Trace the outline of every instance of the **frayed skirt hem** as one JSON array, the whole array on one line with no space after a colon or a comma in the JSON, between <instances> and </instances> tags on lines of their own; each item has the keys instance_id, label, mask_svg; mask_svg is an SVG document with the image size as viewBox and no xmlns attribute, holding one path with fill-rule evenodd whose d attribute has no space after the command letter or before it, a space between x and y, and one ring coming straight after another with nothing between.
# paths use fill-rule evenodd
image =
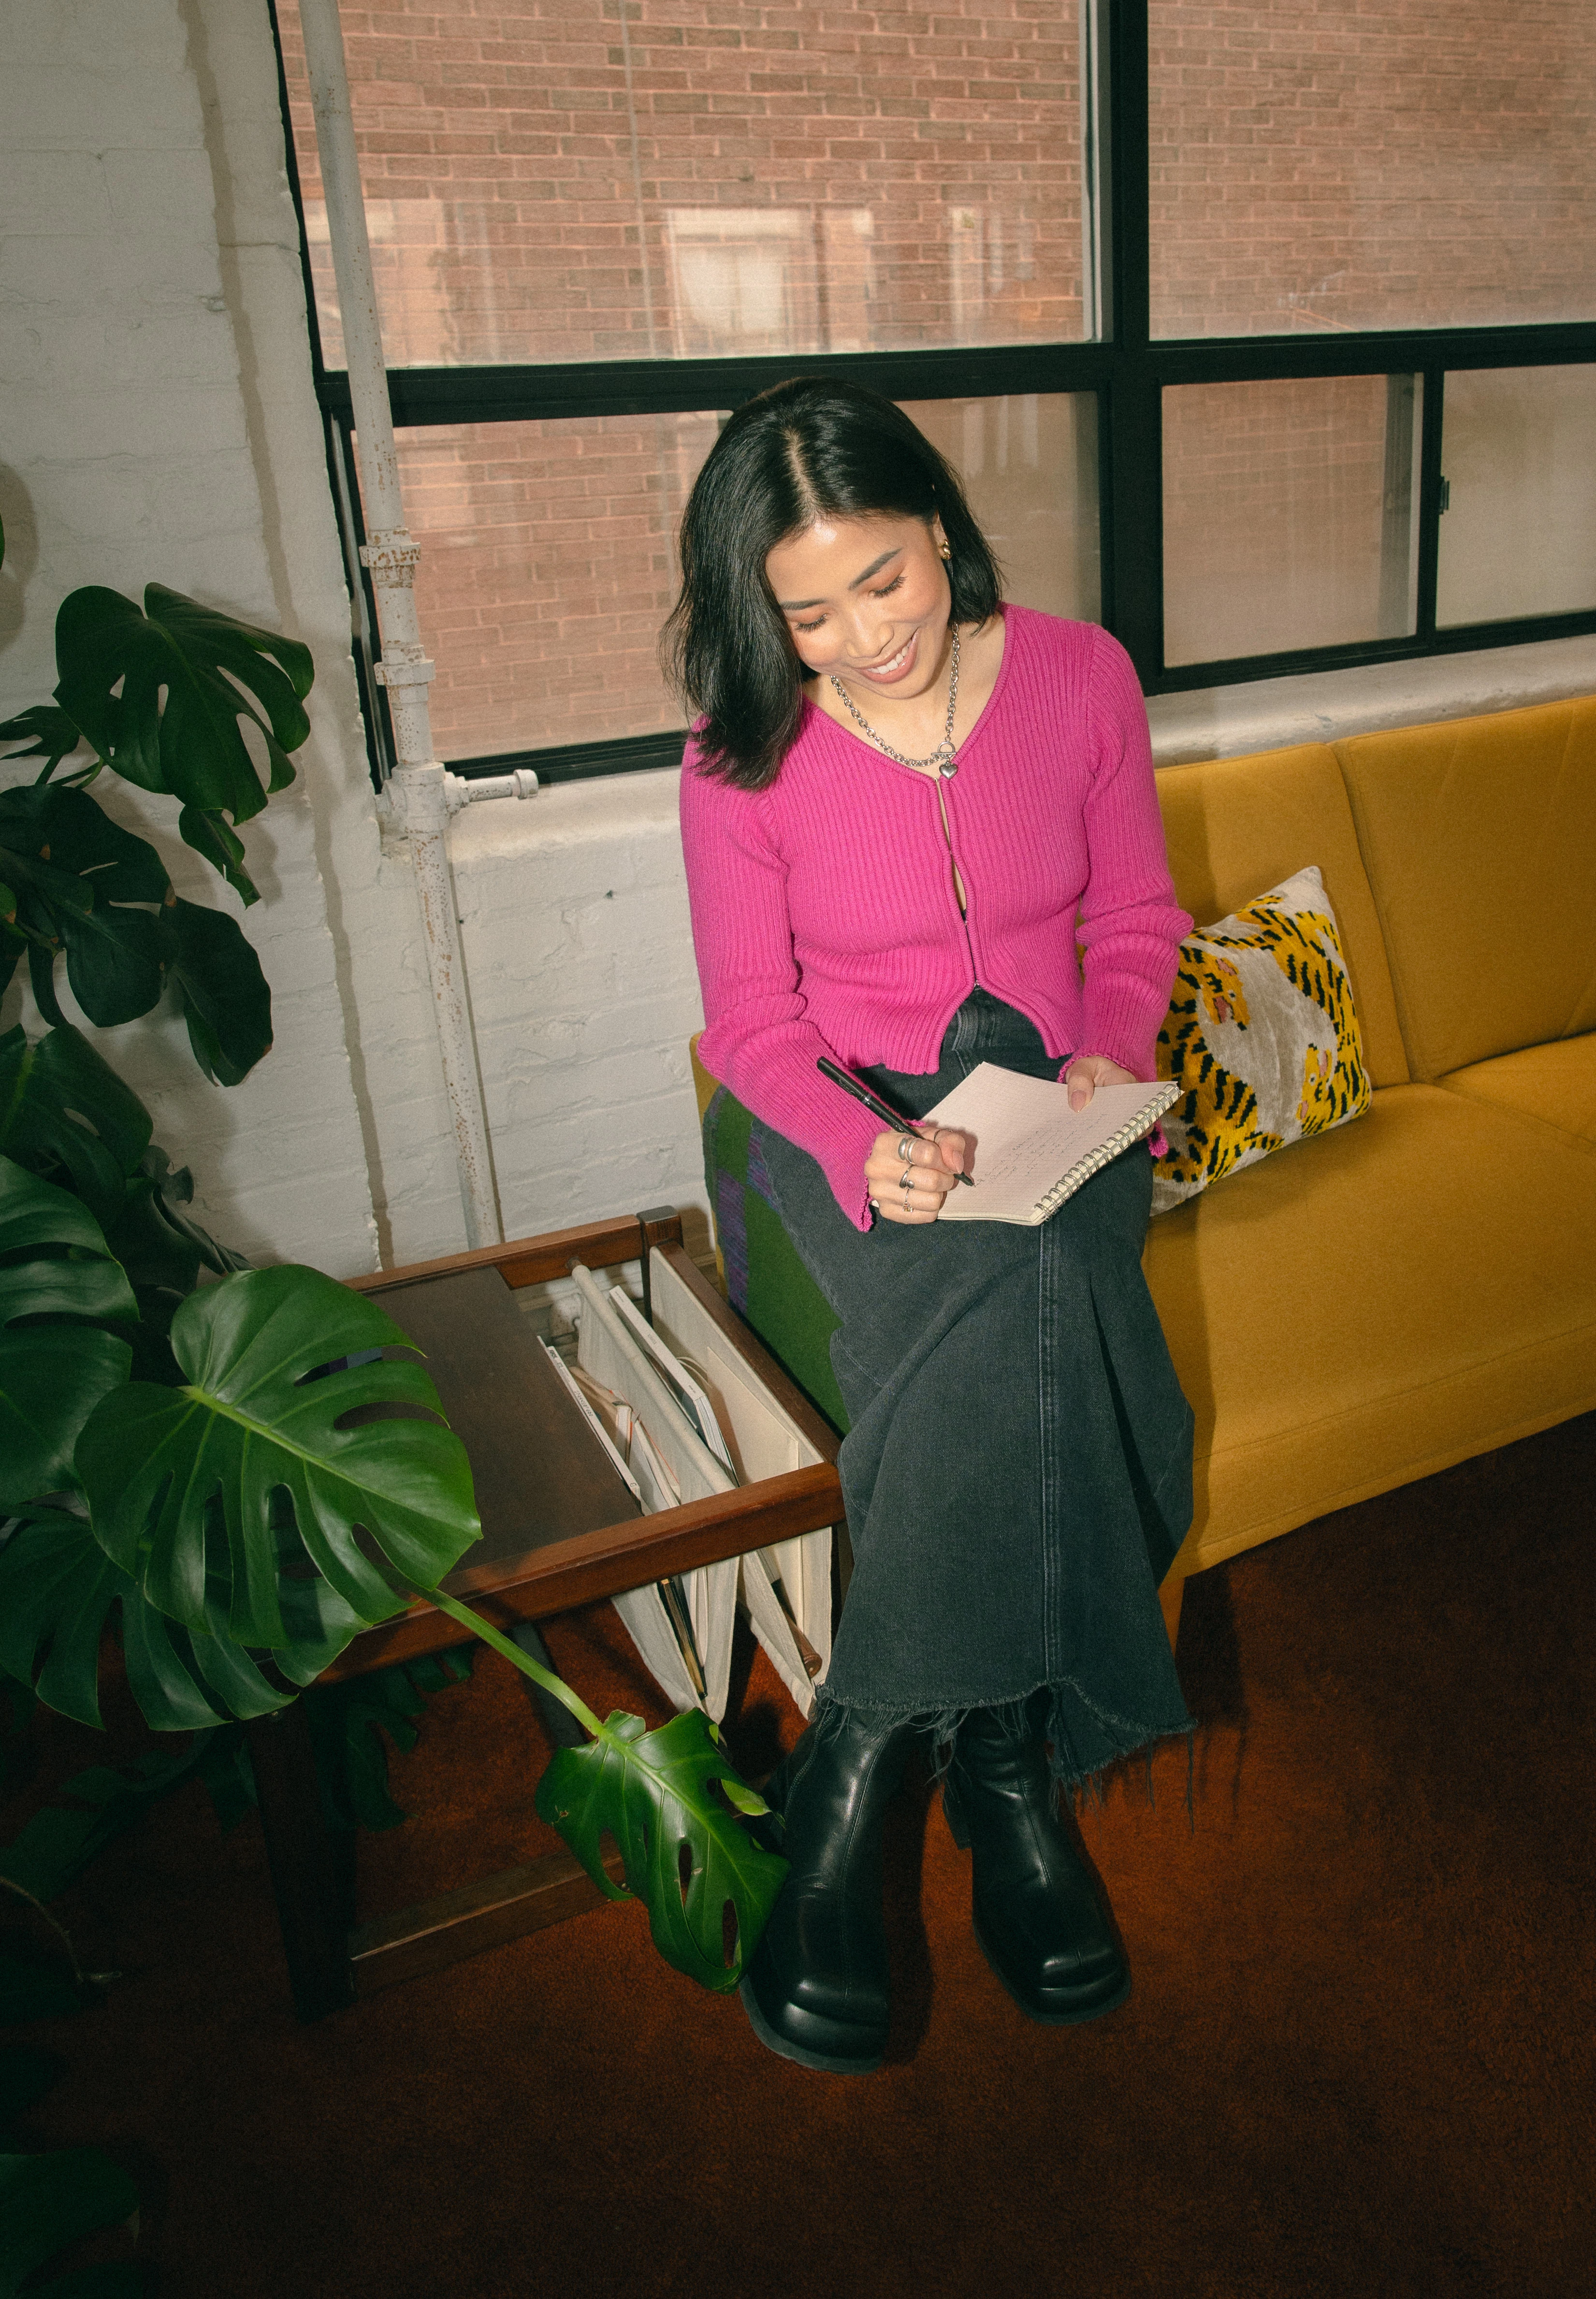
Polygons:
<instances>
[{"instance_id":1,"label":"frayed skirt hem","mask_svg":"<svg viewBox=\"0 0 1596 2299\"><path fill-rule=\"evenodd\" d=\"M829 1720L852 1712L883 1722L896 1719L913 1724L928 1742L927 1756L938 1781L947 1772L956 1732L968 1716L979 1710L999 1716L1006 1730L1018 1737L1035 1729L1035 1706L1043 1693L1047 1696L1046 1718L1041 1728L1055 1786L1074 1799L1102 1800L1107 1776L1116 1766L1136 1755L1146 1756L1148 1801L1153 1801L1151 1759L1159 1747L1184 1738L1187 1750L1187 1803L1190 1809L1194 1723L1188 1714L1163 1722L1142 1722L1113 1715L1094 1703L1074 1679L1039 1681L1027 1691L1001 1701L972 1700L935 1706L839 1700L822 1686L817 1690L812 1729L824 1735Z\"/></svg>"}]
</instances>

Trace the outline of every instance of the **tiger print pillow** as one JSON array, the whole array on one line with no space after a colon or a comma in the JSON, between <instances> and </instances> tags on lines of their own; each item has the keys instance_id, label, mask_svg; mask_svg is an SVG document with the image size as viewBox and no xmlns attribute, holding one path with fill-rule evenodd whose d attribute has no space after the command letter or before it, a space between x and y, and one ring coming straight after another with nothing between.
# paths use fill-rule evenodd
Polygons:
<instances>
[{"instance_id":1,"label":"tiger print pillow","mask_svg":"<svg viewBox=\"0 0 1596 2299\"><path fill-rule=\"evenodd\" d=\"M1183 943L1171 1008L1158 1041L1157 1074L1183 1085L1185 1093L1162 1120L1166 1148L1156 1159L1152 1212L1168 1212L1233 1170L1256 1162L1285 1144L1345 1123L1368 1108L1372 1094L1337 928L1318 867L1310 867Z\"/></svg>"}]
</instances>

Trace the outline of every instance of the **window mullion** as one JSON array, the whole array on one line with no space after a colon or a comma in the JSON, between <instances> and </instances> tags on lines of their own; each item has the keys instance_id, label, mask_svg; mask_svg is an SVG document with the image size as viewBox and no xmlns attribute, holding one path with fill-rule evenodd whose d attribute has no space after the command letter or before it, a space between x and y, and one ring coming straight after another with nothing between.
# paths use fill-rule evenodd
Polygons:
<instances>
[{"instance_id":1,"label":"window mullion","mask_svg":"<svg viewBox=\"0 0 1596 2299\"><path fill-rule=\"evenodd\" d=\"M1163 630L1160 399L1159 381L1149 355L1150 291L1147 0L1096 0L1104 33L1107 72L1106 241L1112 253L1110 307L1112 361L1108 392L1102 501L1103 620L1128 651L1144 685L1155 679L1162 669Z\"/></svg>"},{"instance_id":2,"label":"window mullion","mask_svg":"<svg viewBox=\"0 0 1596 2299\"><path fill-rule=\"evenodd\" d=\"M1439 523L1442 513L1442 469L1444 408L1444 366L1437 361L1424 369L1420 475L1419 531L1416 642L1421 645L1433 644L1436 633L1436 605L1439 556Z\"/></svg>"},{"instance_id":3,"label":"window mullion","mask_svg":"<svg viewBox=\"0 0 1596 2299\"><path fill-rule=\"evenodd\" d=\"M1113 252L1110 334L1121 355L1145 350L1150 339L1150 252L1148 0L1099 0L1107 18L1109 240Z\"/></svg>"},{"instance_id":4,"label":"window mullion","mask_svg":"<svg viewBox=\"0 0 1596 2299\"><path fill-rule=\"evenodd\" d=\"M1109 46L1110 0L1078 0L1080 47L1081 195L1083 259L1083 333L1087 341L1105 341L1112 336L1114 263L1113 207L1110 185L1113 145Z\"/></svg>"}]
</instances>

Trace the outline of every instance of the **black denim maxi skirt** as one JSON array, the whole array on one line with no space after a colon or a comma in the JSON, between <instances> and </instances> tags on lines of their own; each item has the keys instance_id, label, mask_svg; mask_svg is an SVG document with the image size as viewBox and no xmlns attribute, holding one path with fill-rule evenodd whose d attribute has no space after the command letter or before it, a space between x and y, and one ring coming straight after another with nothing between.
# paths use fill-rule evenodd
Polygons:
<instances>
[{"instance_id":1,"label":"black denim maxi skirt","mask_svg":"<svg viewBox=\"0 0 1596 2299\"><path fill-rule=\"evenodd\" d=\"M856 1563L820 1703L916 1717L943 1744L969 1707L1010 1706L1047 1687L1053 1772L1072 1785L1161 1737L1190 1731L1156 1590L1192 1520L1192 1413L1178 1386L1140 1262L1152 1188L1150 1156L1139 1146L1111 1162L1037 1228L985 1222L907 1226L881 1222L863 1235L844 1216L816 1160L757 1123L753 1140L793 1243L841 1321L830 1350L851 1424L838 1459ZM949 1024L935 1075L861 1070L894 1107L917 1116L985 1059L1035 1076L1059 1074L1031 1021L977 987Z\"/></svg>"}]
</instances>

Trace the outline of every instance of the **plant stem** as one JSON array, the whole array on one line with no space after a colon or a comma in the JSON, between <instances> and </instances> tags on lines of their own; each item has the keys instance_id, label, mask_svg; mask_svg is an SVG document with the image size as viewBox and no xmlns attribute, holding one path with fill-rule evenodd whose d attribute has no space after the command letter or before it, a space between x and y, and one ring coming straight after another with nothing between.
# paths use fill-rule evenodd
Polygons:
<instances>
[{"instance_id":1,"label":"plant stem","mask_svg":"<svg viewBox=\"0 0 1596 2299\"><path fill-rule=\"evenodd\" d=\"M569 1709L591 1736L598 1737L603 1729L599 1719L562 1680L540 1665L476 1612L436 1587L419 1591L427 1600L465 1626Z\"/></svg>"},{"instance_id":2,"label":"plant stem","mask_svg":"<svg viewBox=\"0 0 1596 2299\"><path fill-rule=\"evenodd\" d=\"M71 1963L74 1982L80 1989L85 1985L85 1976L79 1963L71 1938L63 1927L35 1896L8 1877L0 1874L0 1889L12 1894L25 1903L60 1939Z\"/></svg>"}]
</instances>

